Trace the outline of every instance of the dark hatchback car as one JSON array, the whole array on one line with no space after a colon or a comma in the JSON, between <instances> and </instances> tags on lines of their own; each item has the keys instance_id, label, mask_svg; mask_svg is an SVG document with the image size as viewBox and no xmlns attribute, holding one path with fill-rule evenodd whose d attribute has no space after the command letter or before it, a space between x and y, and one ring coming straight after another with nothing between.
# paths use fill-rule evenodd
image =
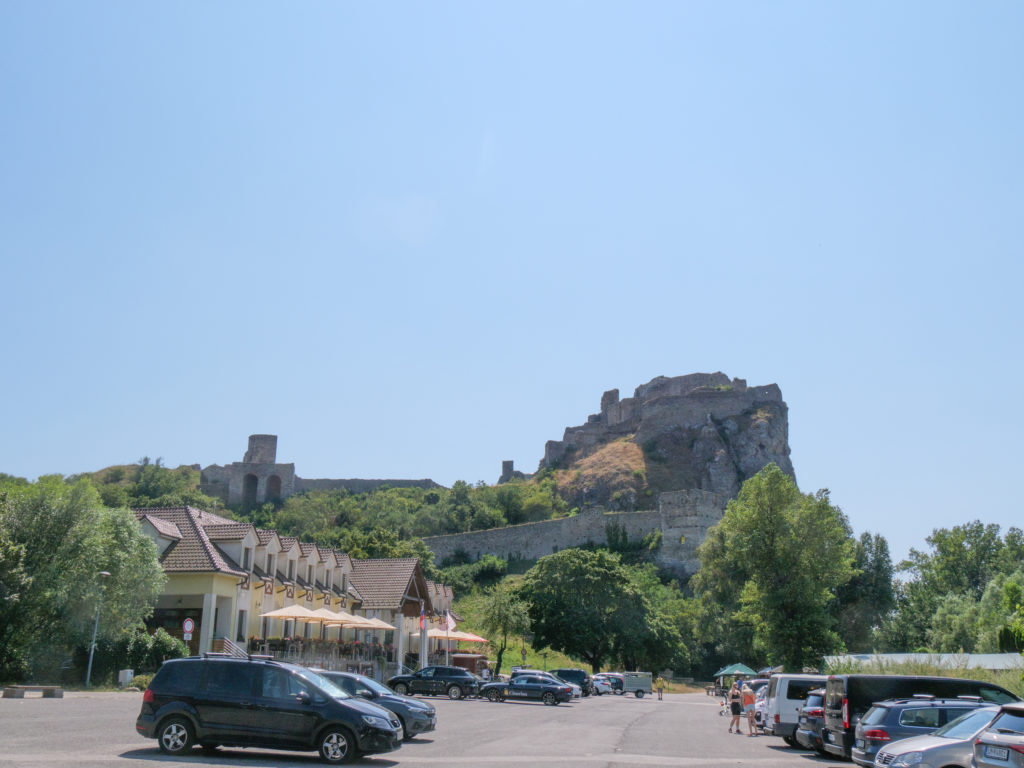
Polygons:
<instances>
[{"instance_id":1,"label":"dark hatchback car","mask_svg":"<svg viewBox=\"0 0 1024 768\"><path fill-rule=\"evenodd\" d=\"M825 688L818 688L809 692L807 698L797 714L798 720L795 735L797 742L802 746L808 749L814 749L820 753L825 754L822 738L822 731L824 720L824 710Z\"/></svg>"},{"instance_id":2,"label":"dark hatchback car","mask_svg":"<svg viewBox=\"0 0 1024 768\"><path fill-rule=\"evenodd\" d=\"M856 728L854 745L850 756L856 764L869 768L874 765L876 756L881 748L893 742L912 737L930 734L960 716L985 705L978 697L962 697L954 699L939 699L929 695L920 695L912 698L877 702L861 719Z\"/></svg>"},{"instance_id":3,"label":"dark hatchback car","mask_svg":"<svg viewBox=\"0 0 1024 768\"><path fill-rule=\"evenodd\" d=\"M321 670L315 670L318 674L332 681L350 695L361 697L389 710L395 714L401 722L406 739L410 739L419 734L434 730L436 726L436 710L432 704L396 693L382 684L365 676L352 673Z\"/></svg>"},{"instance_id":4,"label":"dark hatchback car","mask_svg":"<svg viewBox=\"0 0 1024 768\"><path fill-rule=\"evenodd\" d=\"M387 686L400 695L422 694L427 695L444 695L454 700L477 695L480 683L479 679L466 669L454 666L429 666L409 675L398 675L386 681Z\"/></svg>"},{"instance_id":5,"label":"dark hatchback car","mask_svg":"<svg viewBox=\"0 0 1024 768\"><path fill-rule=\"evenodd\" d=\"M551 670L552 674L563 680L574 684L580 686L584 697L589 696L593 692L591 676L585 670L578 668L560 668Z\"/></svg>"},{"instance_id":6,"label":"dark hatchback car","mask_svg":"<svg viewBox=\"0 0 1024 768\"><path fill-rule=\"evenodd\" d=\"M507 682L499 681L485 684L481 687L480 695L493 702L502 701L509 699L542 701L546 705L553 706L561 702L569 702L572 698L572 689L568 684L557 682L550 677L540 675L527 674L516 676Z\"/></svg>"},{"instance_id":7,"label":"dark hatchback car","mask_svg":"<svg viewBox=\"0 0 1024 768\"><path fill-rule=\"evenodd\" d=\"M212 654L164 662L145 692L136 725L139 735L157 739L161 750L172 757L189 753L197 742L208 752L222 746L319 751L322 761L333 764L348 763L361 754L388 752L399 748L403 736L401 724L391 712L365 700L350 696L331 682L302 667L263 658L236 658Z\"/></svg>"}]
</instances>

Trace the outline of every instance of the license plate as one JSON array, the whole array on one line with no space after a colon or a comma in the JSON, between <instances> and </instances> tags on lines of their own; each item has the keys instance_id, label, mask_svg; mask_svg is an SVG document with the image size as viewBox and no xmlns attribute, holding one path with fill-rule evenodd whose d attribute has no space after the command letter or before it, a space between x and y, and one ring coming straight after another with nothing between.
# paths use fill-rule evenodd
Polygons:
<instances>
[{"instance_id":1,"label":"license plate","mask_svg":"<svg viewBox=\"0 0 1024 768\"><path fill-rule=\"evenodd\" d=\"M987 757L1002 761L1006 761L1008 757L1009 748L985 745L984 750L984 755Z\"/></svg>"}]
</instances>

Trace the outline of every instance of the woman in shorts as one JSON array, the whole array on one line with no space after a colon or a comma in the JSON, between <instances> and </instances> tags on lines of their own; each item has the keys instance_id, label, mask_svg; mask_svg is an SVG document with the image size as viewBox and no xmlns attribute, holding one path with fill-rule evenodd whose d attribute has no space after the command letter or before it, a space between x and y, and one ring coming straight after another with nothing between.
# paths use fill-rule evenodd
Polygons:
<instances>
[{"instance_id":1,"label":"woman in shorts","mask_svg":"<svg viewBox=\"0 0 1024 768\"><path fill-rule=\"evenodd\" d=\"M728 693L728 698L730 706L731 718L729 728L729 732L739 734L740 732L740 716L742 712L740 687L738 681L734 681Z\"/></svg>"},{"instance_id":2,"label":"woman in shorts","mask_svg":"<svg viewBox=\"0 0 1024 768\"><path fill-rule=\"evenodd\" d=\"M752 688L751 688L745 682L740 691L742 699L743 710L746 715L748 726L748 736L757 736L754 713L755 705L755 694Z\"/></svg>"}]
</instances>

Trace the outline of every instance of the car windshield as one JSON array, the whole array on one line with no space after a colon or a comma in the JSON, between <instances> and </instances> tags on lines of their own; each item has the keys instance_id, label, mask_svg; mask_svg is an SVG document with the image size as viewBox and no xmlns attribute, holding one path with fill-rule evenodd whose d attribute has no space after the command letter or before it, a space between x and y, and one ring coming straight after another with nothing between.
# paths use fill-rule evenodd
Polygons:
<instances>
[{"instance_id":1,"label":"car windshield","mask_svg":"<svg viewBox=\"0 0 1024 768\"><path fill-rule=\"evenodd\" d=\"M347 699L351 698L350 694L341 689L338 685L326 678L318 674L307 669L303 668L297 672L299 676L311 683L318 688L325 694L330 697L338 699Z\"/></svg>"},{"instance_id":2,"label":"car windshield","mask_svg":"<svg viewBox=\"0 0 1024 768\"><path fill-rule=\"evenodd\" d=\"M356 677L357 682L375 693L382 695L393 695L393 691L382 684L370 678L361 675Z\"/></svg>"},{"instance_id":3,"label":"car windshield","mask_svg":"<svg viewBox=\"0 0 1024 768\"><path fill-rule=\"evenodd\" d=\"M936 731L933 735L956 740L963 740L971 738L991 722L997 713L996 709L977 709L962 715Z\"/></svg>"}]
</instances>

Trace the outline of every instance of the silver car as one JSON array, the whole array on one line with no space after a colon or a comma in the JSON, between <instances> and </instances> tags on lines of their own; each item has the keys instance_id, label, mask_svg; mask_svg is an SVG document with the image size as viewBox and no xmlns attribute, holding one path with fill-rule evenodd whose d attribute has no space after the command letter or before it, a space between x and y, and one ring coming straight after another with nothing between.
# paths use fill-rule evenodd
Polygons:
<instances>
[{"instance_id":1,"label":"silver car","mask_svg":"<svg viewBox=\"0 0 1024 768\"><path fill-rule=\"evenodd\" d=\"M975 740L972 768L1024 768L1024 701L1011 704L1004 704L995 719Z\"/></svg>"},{"instance_id":2,"label":"silver car","mask_svg":"<svg viewBox=\"0 0 1024 768\"><path fill-rule=\"evenodd\" d=\"M990 724L999 711L999 706L987 706L964 714L930 734L903 739L881 748L876 755L874 764L876 768L949 768L970 768L974 738Z\"/></svg>"}]
</instances>

